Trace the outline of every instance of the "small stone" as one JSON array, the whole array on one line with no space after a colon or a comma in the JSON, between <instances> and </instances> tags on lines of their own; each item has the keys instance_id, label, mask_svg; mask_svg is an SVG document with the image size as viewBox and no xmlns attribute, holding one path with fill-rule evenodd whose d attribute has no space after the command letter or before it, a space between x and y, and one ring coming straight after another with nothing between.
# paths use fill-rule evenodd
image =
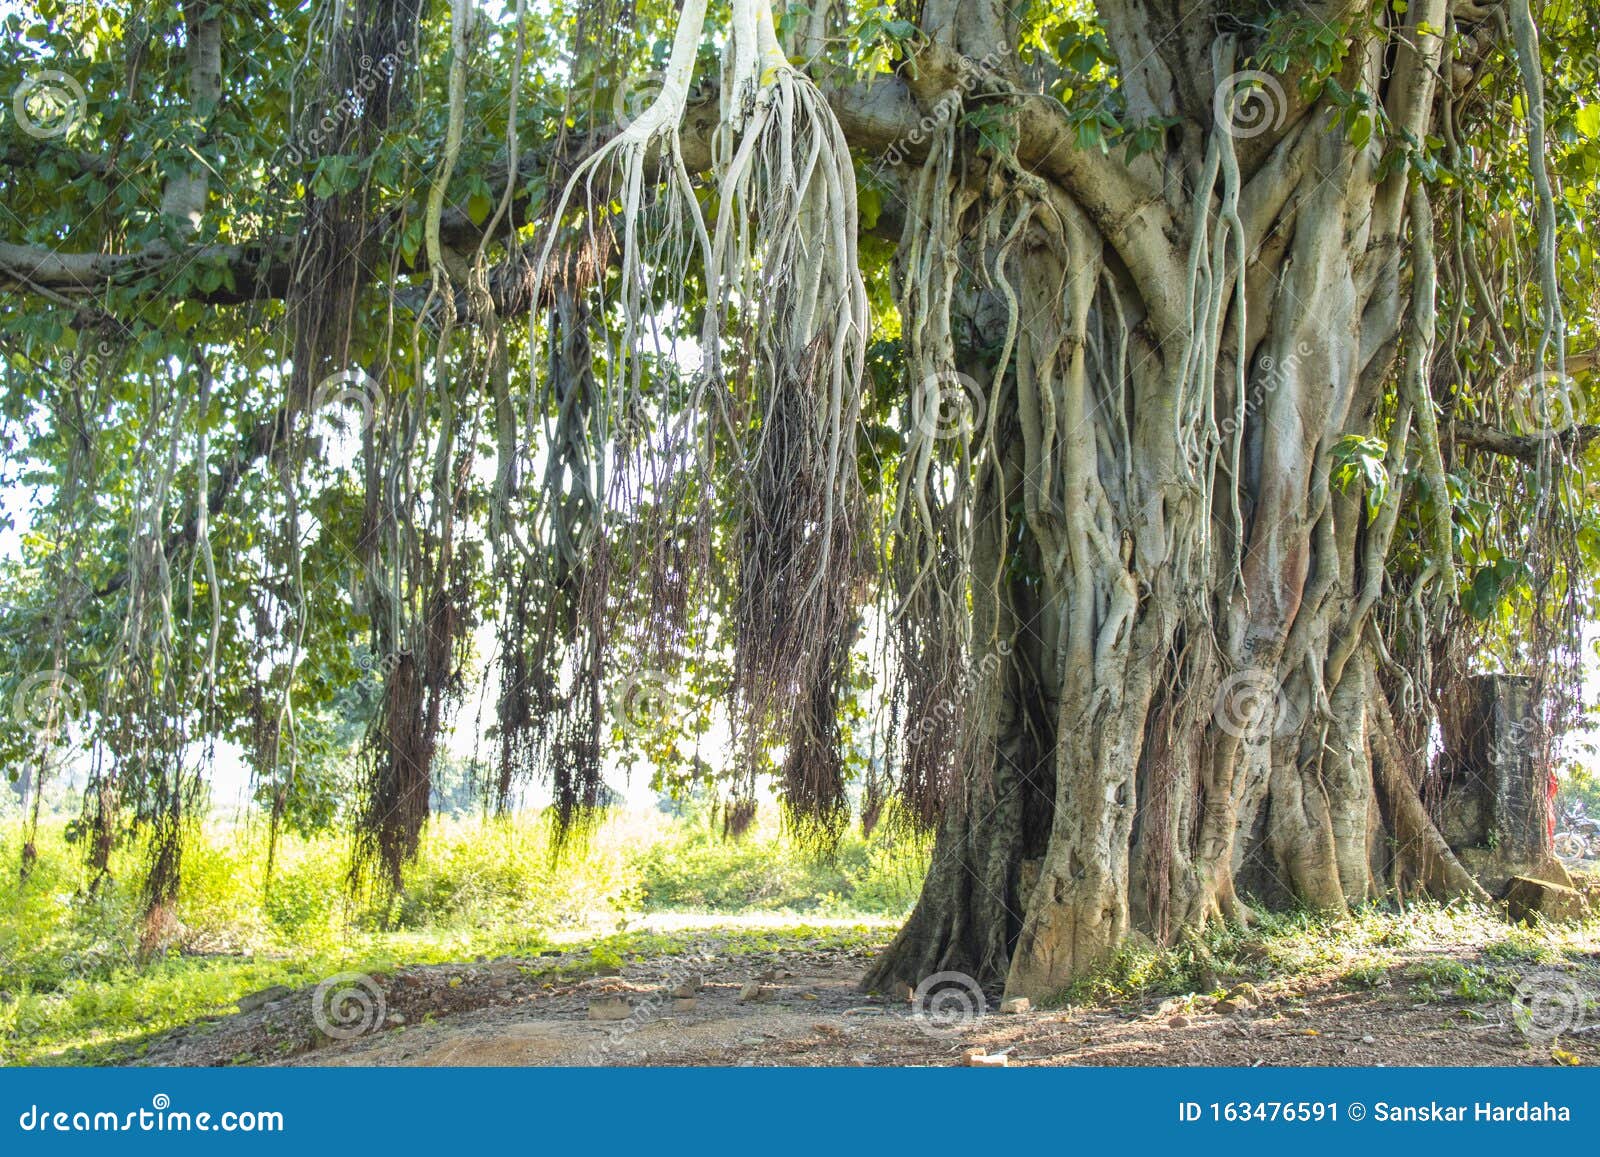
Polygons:
<instances>
[{"instance_id":1,"label":"small stone","mask_svg":"<svg viewBox=\"0 0 1600 1157\"><path fill-rule=\"evenodd\" d=\"M1258 1005L1261 1001L1260 993L1254 985L1248 982L1242 982L1233 986L1226 994L1226 998L1240 1005L1251 1006Z\"/></svg>"},{"instance_id":2,"label":"small stone","mask_svg":"<svg viewBox=\"0 0 1600 1157\"><path fill-rule=\"evenodd\" d=\"M254 1011L268 1004L292 995L292 989L282 985L275 985L242 997L237 1001L238 1009L242 1013Z\"/></svg>"},{"instance_id":3,"label":"small stone","mask_svg":"<svg viewBox=\"0 0 1600 1157\"><path fill-rule=\"evenodd\" d=\"M1031 1002L1029 998L1020 996L1005 999L1001 1004L1000 1009L1001 1014L1016 1015L1026 1013L1031 1010Z\"/></svg>"},{"instance_id":4,"label":"small stone","mask_svg":"<svg viewBox=\"0 0 1600 1157\"><path fill-rule=\"evenodd\" d=\"M1285 1015L1291 1018L1300 1019L1305 1019L1309 1018L1311 1014L1309 1009L1297 1007L1293 1007L1286 1010Z\"/></svg>"},{"instance_id":5,"label":"small stone","mask_svg":"<svg viewBox=\"0 0 1600 1157\"><path fill-rule=\"evenodd\" d=\"M1509 915L1514 922L1528 920L1537 915L1551 922L1570 922L1582 920L1585 914L1584 898L1576 889L1557 883L1524 876L1513 876L1508 883L1505 899Z\"/></svg>"},{"instance_id":6,"label":"small stone","mask_svg":"<svg viewBox=\"0 0 1600 1157\"><path fill-rule=\"evenodd\" d=\"M399 1012L394 1012L389 1014L388 1019L389 1024L399 1025L403 1025L407 1022L405 1016Z\"/></svg>"},{"instance_id":7,"label":"small stone","mask_svg":"<svg viewBox=\"0 0 1600 1157\"><path fill-rule=\"evenodd\" d=\"M963 1059L965 1067L1008 1067L1008 1057L1003 1054L990 1055L982 1052Z\"/></svg>"},{"instance_id":8,"label":"small stone","mask_svg":"<svg viewBox=\"0 0 1600 1157\"><path fill-rule=\"evenodd\" d=\"M742 1002L751 1002L764 999L771 994L771 990L763 985L759 979L752 979L744 984L741 989L738 998Z\"/></svg>"},{"instance_id":9,"label":"small stone","mask_svg":"<svg viewBox=\"0 0 1600 1157\"><path fill-rule=\"evenodd\" d=\"M670 993L674 998L680 999L693 998L703 986L704 978L699 975L685 979L671 988Z\"/></svg>"},{"instance_id":10,"label":"small stone","mask_svg":"<svg viewBox=\"0 0 1600 1157\"><path fill-rule=\"evenodd\" d=\"M1361 1038L1363 1043L1368 1044L1372 1044L1376 1043L1376 1038L1369 1034L1370 1035L1365 1035Z\"/></svg>"},{"instance_id":11,"label":"small stone","mask_svg":"<svg viewBox=\"0 0 1600 1157\"><path fill-rule=\"evenodd\" d=\"M1230 999L1221 999L1213 1006L1215 1011L1220 1014L1229 1015L1245 1010L1243 1004Z\"/></svg>"},{"instance_id":12,"label":"small stone","mask_svg":"<svg viewBox=\"0 0 1600 1157\"><path fill-rule=\"evenodd\" d=\"M1190 1019L1186 1016L1182 1015L1175 1015L1168 1020L1168 1026L1174 1029L1181 1029L1189 1027L1191 1023Z\"/></svg>"},{"instance_id":13,"label":"small stone","mask_svg":"<svg viewBox=\"0 0 1600 1157\"><path fill-rule=\"evenodd\" d=\"M969 1065L976 1058L985 1056L988 1050L983 1046L970 1046L962 1051L961 1058L963 1065Z\"/></svg>"},{"instance_id":14,"label":"small stone","mask_svg":"<svg viewBox=\"0 0 1600 1157\"><path fill-rule=\"evenodd\" d=\"M589 1020L625 1020L632 1014L632 1004L626 996L618 995L603 995L592 998L588 1003L587 1014Z\"/></svg>"}]
</instances>

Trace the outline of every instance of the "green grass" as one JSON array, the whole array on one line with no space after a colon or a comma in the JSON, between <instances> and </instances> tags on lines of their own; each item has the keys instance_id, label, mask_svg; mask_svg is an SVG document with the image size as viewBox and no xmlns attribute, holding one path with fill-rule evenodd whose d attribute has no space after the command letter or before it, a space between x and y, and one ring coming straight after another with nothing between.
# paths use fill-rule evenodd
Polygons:
<instances>
[{"instance_id":1,"label":"green grass","mask_svg":"<svg viewBox=\"0 0 1600 1157\"><path fill-rule=\"evenodd\" d=\"M558 861L545 827L535 821L432 823L400 899L384 913L349 900L345 840L284 838L271 883L265 877L264 833L248 827L210 829L190 843L173 930L157 954L140 956L139 846L118 848L109 880L90 895L79 851L58 821L40 831L38 861L25 884L16 875L21 840L13 820L0 833L0 1063L91 1063L133 1055L153 1033L235 1010L240 997L276 985L305 988L338 971L386 972L403 966L579 950L529 969L556 977L597 972L634 959L713 948L723 956L748 956L794 947L865 948L884 941L915 900L929 849L916 841L846 835L827 857L785 840L771 816L741 842L721 840L704 817L648 816L614 817ZM1274 981L1283 993L1321 982L1381 1000L1402 990L1413 1000L1474 1004L1504 999L1523 970L1584 960L1600 948L1600 921L1569 927L1511 927L1495 911L1468 905L1371 905L1334 917L1304 912L1263 913L1249 930L1216 925L1169 948L1134 942L1054 1002L1121 1004L1150 997L1218 992L1236 980Z\"/></svg>"},{"instance_id":2,"label":"green grass","mask_svg":"<svg viewBox=\"0 0 1600 1157\"><path fill-rule=\"evenodd\" d=\"M1424 1001L1435 1002L1454 1000L1481 1003L1510 996L1515 985L1509 974L1496 971L1488 967L1467 964L1455 959L1442 958L1417 962L1404 969L1404 975L1414 982L1411 995Z\"/></svg>"},{"instance_id":3,"label":"green grass","mask_svg":"<svg viewBox=\"0 0 1600 1157\"><path fill-rule=\"evenodd\" d=\"M385 914L349 900L347 844L343 839L283 839L271 883L266 879L264 832L246 827L209 829L190 842L171 940L150 958L140 956L139 846L117 849L110 878L90 895L79 848L66 842L64 824L50 823L38 834L38 860L25 884L17 879L21 835L13 821L0 836L0 932L0 1063L90 1063L124 1054L153 1033L234 1010L240 997L274 985L306 986L338 971L382 972L409 965L535 954L554 946L593 943L591 968L636 955L684 951L685 938L626 927L644 914L685 911L793 924L731 933L724 951L737 956L810 942L852 946L878 938L910 908L926 862L925 845L848 834L827 858L785 840L770 819L740 842L717 839L704 819L653 816L614 817L558 861L542 823L438 821L431 825L401 897ZM866 920L873 927L818 929L807 924L819 920Z\"/></svg>"},{"instance_id":4,"label":"green grass","mask_svg":"<svg viewBox=\"0 0 1600 1157\"><path fill-rule=\"evenodd\" d=\"M1262 913L1250 929L1216 926L1171 948L1135 944L1124 948L1108 964L1063 993L1056 1003L1115 1003L1189 993L1213 993L1235 979L1274 980L1289 986L1328 982L1346 990L1371 992L1404 983L1415 1000L1486 1002L1507 998L1524 968L1584 959L1600 949L1600 919L1570 926L1511 927L1498 912L1477 905L1412 903L1403 910L1387 904L1370 904L1333 917L1310 912Z\"/></svg>"}]
</instances>

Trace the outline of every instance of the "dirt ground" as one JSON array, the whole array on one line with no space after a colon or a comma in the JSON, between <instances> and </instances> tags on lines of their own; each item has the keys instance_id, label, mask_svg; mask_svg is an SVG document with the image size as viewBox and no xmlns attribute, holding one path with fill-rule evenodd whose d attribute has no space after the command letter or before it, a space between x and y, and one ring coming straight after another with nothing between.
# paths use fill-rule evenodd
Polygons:
<instances>
[{"instance_id":1,"label":"dirt ground","mask_svg":"<svg viewBox=\"0 0 1600 1157\"><path fill-rule=\"evenodd\" d=\"M1496 968L1468 946L1413 953L1354 989L1339 976L1254 977L1230 999L1190 994L1121 1003L1003 1013L993 998L980 1016L972 996L953 989L941 1006L957 1014L950 1023L916 1016L908 996L864 995L856 987L874 948L831 946L826 938L753 953L734 933L690 932L668 953L627 960L610 976L582 948L533 958L414 968L297 991L271 990L240 1002L249 1011L177 1030L153 1041L138 1065L539 1066L543 1065L806 1066L959 1065L974 1047L1005 1056L1007 1066L1098 1065L1531 1065L1600 1063L1600 1037L1592 1010L1581 1009L1554 1041L1518 1029L1511 999L1502 994L1440 992L1435 981L1440 961ZM1592 1003L1600 960L1582 959L1536 970L1547 984L1582 989ZM1246 978L1217 977L1221 992Z\"/></svg>"}]
</instances>

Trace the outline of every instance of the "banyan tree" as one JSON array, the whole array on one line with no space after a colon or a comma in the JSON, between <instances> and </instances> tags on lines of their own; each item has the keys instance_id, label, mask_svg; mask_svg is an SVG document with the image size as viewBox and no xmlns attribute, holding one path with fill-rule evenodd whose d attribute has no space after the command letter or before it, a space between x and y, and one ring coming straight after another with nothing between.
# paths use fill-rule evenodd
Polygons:
<instances>
[{"instance_id":1,"label":"banyan tree","mask_svg":"<svg viewBox=\"0 0 1600 1157\"><path fill-rule=\"evenodd\" d=\"M69 739L93 752L81 828L92 863L131 829L149 832L151 915L169 904L213 743L245 751L274 831L305 805L336 702L367 720L352 803L354 884L393 893L419 845L444 729L477 726L485 791L503 809L539 783L562 834L594 819L620 753L646 761L665 786L709 774L731 834L772 786L794 831L824 847L854 815L937 833L921 902L865 983L882 988L956 970L1015 995L1054 994L1137 936L1165 943L1276 904L1338 909L1395 893L1482 894L1438 831L1435 712L1476 671L1529 675L1540 708L1522 735L1545 762L1573 713L1595 535L1585 488L1600 169L1600 21L1584 0L1230 3L923 0L919 3L384 0L188 4L170 13L38 1L5 52L18 114L5 123L0 275L11 483L41 486L27 539L4 573L7 664L30 706L8 726L14 765L39 781Z\"/></svg>"}]
</instances>

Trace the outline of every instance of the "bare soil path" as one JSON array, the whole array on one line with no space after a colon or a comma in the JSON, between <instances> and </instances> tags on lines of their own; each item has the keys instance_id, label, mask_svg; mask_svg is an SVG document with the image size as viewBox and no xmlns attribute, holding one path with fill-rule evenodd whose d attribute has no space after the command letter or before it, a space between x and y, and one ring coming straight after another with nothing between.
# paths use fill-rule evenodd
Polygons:
<instances>
[{"instance_id":1,"label":"bare soil path","mask_svg":"<svg viewBox=\"0 0 1600 1157\"><path fill-rule=\"evenodd\" d=\"M687 1065L956 1065L974 1047L1005 1055L1009 1066L1092 1065L1531 1065L1600 1063L1600 1036L1591 1004L1600 987L1600 953L1540 966L1513 965L1457 944L1399 955L1387 968L1363 972L1354 986L1349 974L1218 977L1216 991L1001 1014L991 999L984 1014L936 1024L915 1015L906 994L863 994L855 987L885 930L753 938L747 930L706 928L674 932L663 948L610 965L581 948L539 957L420 967L340 982L324 990L273 991L242 1003L249 1011L177 1030L151 1042L138 1064L175 1065L265 1064L394 1066ZM1561 1034L1518 1028L1516 987L1544 1004L1533 1015L1560 1021ZM1583 993L1578 1008L1558 1007L1572 991Z\"/></svg>"}]
</instances>

